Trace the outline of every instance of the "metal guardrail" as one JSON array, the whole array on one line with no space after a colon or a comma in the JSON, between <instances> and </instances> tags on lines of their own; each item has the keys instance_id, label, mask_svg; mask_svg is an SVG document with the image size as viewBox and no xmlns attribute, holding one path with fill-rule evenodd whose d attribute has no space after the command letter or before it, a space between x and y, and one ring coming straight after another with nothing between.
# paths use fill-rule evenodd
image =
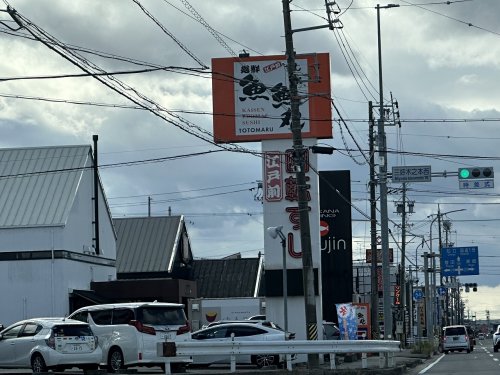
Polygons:
<instances>
[{"instance_id":1,"label":"metal guardrail","mask_svg":"<svg viewBox=\"0 0 500 375\"><path fill-rule=\"evenodd\" d=\"M232 372L236 372L236 355L263 355L267 354L276 355L282 354L286 356L286 367L288 371L292 371L292 354L330 354L330 369L336 369L335 358L336 354L362 353L362 368L367 368L367 353L379 353L379 368L394 367L393 353L401 351L399 341L385 340L319 340L315 341L305 340L275 341L242 341L208 342L192 340L179 342L159 343L158 354L165 357L165 373L170 375L170 362L189 361L191 356L202 355L228 355Z\"/></svg>"}]
</instances>

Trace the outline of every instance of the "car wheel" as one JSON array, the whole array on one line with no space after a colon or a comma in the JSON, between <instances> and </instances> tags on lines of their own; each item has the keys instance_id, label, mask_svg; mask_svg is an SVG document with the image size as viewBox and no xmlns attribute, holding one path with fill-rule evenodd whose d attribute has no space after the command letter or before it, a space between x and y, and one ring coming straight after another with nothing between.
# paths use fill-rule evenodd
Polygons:
<instances>
[{"instance_id":1,"label":"car wheel","mask_svg":"<svg viewBox=\"0 0 500 375\"><path fill-rule=\"evenodd\" d=\"M495 345L493 349L495 351L493 352L498 352L498 347Z\"/></svg>"},{"instance_id":2,"label":"car wheel","mask_svg":"<svg viewBox=\"0 0 500 375\"><path fill-rule=\"evenodd\" d=\"M118 348L114 348L110 349L110 351L108 355L108 362L107 366L108 372L113 373L117 372L124 368L124 361L122 351Z\"/></svg>"},{"instance_id":3,"label":"car wheel","mask_svg":"<svg viewBox=\"0 0 500 375\"><path fill-rule=\"evenodd\" d=\"M444 350L444 354L448 354L449 353L448 350Z\"/></svg>"},{"instance_id":4,"label":"car wheel","mask_svg":"<svg viewBox=\"0 0 500 375\"><path fill-rule=\"evenodd\" d=\"M467 349L467 353L471 353L471 349Z\"/></svg>"},{"instance_id":5,"label":"car wheel","mask_svg":"<svg viewBox=\"0 0 500 375\"><path fill-rule=\"evenodd\" d=\"M40 373L47 372L47 367L42 355L37 353L32 357L31 361L31 365L33 373Z\"/></svg>"},{"instance_id":6,"label":"car wheel","mask_svg":"<svg viewBox=\"0 0 500 375\"><path fill-rule=\"evenodd\" d=\"M274 365L278 365L279 361L279 356L277 355L254 355L256 356L252 356L252 363L253 363L259 368L267 367L270 366Z\"/></svg>"}]
</instances>

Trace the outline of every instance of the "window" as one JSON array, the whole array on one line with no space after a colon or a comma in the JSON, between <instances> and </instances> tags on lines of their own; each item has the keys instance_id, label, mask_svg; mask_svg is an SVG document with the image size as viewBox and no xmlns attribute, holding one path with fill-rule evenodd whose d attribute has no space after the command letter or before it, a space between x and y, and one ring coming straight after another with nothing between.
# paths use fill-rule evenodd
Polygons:
<instances>
[{"instance_id":1,"label":"window","mask_svg":"<svg viewBox=\"0 0 500 375\"><path fill-rule=\"evenodd\" d=\"M34 323L27 323L19 336L22 337L30 337L36 335L42 328L42 326Z\"/></svg>"},{"instance_id":2,"label":"window","mask_svg":"<svg viewBox=\"0 0 500 375\"><path fill-rule=\"evenodd\" d=\"M97 325L110 325L111 323L112 310L95 310L97 311L93 311L90 313L92 318Z\"/></svg>"},{"instance_id":3,"label":"window","mask_svg":"<svg viewBox=\"0 0 500 375\"><path fill-rule=\"evenodd\" d=\"M137 319L141 321L143 324L150 325L186 325L186 319L185 314L183 309L178 307L166 307L160 306L156 307L152 306L146 306L139 309L137 315L138 315Z\"/></svg>"},{"instance_id":4,"label":"window","mask_svg":"<svg viewBox=\"0 0 500 375\"><path fill-rule=\"evenodd\" d=\"M448 336L454 336L465 335L466 333L465 327L446 327L445 330L445 335Z\"/></svg>"},{"instance_id":5,"label":"window","mask_svg":"<svg viewBox=\"0 0 500 375\"><path fill-rule=\"evenodd\" d=\"M265 330L255 327L240 326L236 326L228 329L228 331L226 337L231 337L231 333L234 333L235 337L242 337L259 335L261 334L265 334L266 332Z\"/></svg>"},{"instance_id":6,"label":"window","mask_svg":"<svg viewBox=\"0 0 500 375\"><path fill-rule=\"evenodd\" d=\"M129 324L130 321L135 319L133 310L131 309L117 309L113 310L113 324Z\"/></svg>"},{"instance_id":7,"label":"window","mask_svg":"<svg viewBox=\"0 0 500 375\"><path fill-rule=\"evenodd\" d=\"M84 322L88 322L88 313L87 311L84 311L80 312L71 316L71 320L72 319L78 320Z\"/></svg>"},{"instance_id":8,"label":"window","mask_svg":"<svg viewBox=\"0 0 500 375\"><path fill-rule=\"evenodd\" d=\"M8 339L17 338L17 337L23 326L23 324L21 324L16 326L15 326L8 330L4 332L3 333L3 339Z\"/></svg>"},{"instance_id":9,"label":"window","mask_svg":"<svg viewBox=\"0 0 500 375\"><path fill-rule=\"evenodd\" d=\"M81 336L93 336L93 333L88 325L62 325L58 326L54 326L52 329L54 333L54 336L59 337L76 336L80 337Z\"/></svg>"}]
</instances>

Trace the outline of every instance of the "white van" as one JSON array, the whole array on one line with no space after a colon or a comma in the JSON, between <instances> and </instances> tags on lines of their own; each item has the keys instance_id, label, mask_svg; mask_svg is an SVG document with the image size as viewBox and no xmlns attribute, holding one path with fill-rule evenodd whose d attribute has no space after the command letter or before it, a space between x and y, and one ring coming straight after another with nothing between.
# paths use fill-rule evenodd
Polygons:
<instances>
[{"instance_id":1,"label":"white van","mask_svg":"<svg viewBox=\"0 0 500 375\"><path fill-rule=\"evenodd\" d=\"M456 350L460 352L466 350L469 354L472 349L472 339L467 332L467 328L463 325L456 325L452 326L447 326L443 328L443 334L442 343L443 351L446 355L450 351L452 352Z\"/></svg>"},{"instance_id":2,"label":"white van","mask_svg":"<svg viewBox=\"0 0 500 375\"><path fill-rule=\"evenodd\" d=\"M154 302L136 302L134 303L120 303L89 306L81 308L72 313L69 318L87 322L98 339L99 345L102 349L102 358L101 365L106 366L109 372L117 372L129 366L160 366L164 365L163 359L157 355L157 342L188 340L190 328L182 304Z\"/></svg>"}]
</instances>

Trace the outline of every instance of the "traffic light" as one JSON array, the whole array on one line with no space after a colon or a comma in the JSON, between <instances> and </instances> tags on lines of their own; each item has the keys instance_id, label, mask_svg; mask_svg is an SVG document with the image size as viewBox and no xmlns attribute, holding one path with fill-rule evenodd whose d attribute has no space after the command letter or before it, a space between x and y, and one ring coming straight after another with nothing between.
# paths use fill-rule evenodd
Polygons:
<instances>
[{"instance_id":1,"label":"traffic light","mask_svg":"<svg viewBox=\"0 0 500 375\"><path fill-rule=\"evenodd\" d=\"M494 174L493 167L471 167L467 168L459 168L458 173L458 177L460 180L464 180L487 179L494 179Z\"/></svg>"},{"instance_id":2,"label":"traffic light","mask_svg":"<svg viewBox=\"0 0 500 375\"><path fill-rule=\"evenodd\" d=\"M464 284L465 288L465 291L467 292L471 291L470 290L471 287L474 292L477 292L477 283L466 283Z\"/></svg>"}]
</instances>

